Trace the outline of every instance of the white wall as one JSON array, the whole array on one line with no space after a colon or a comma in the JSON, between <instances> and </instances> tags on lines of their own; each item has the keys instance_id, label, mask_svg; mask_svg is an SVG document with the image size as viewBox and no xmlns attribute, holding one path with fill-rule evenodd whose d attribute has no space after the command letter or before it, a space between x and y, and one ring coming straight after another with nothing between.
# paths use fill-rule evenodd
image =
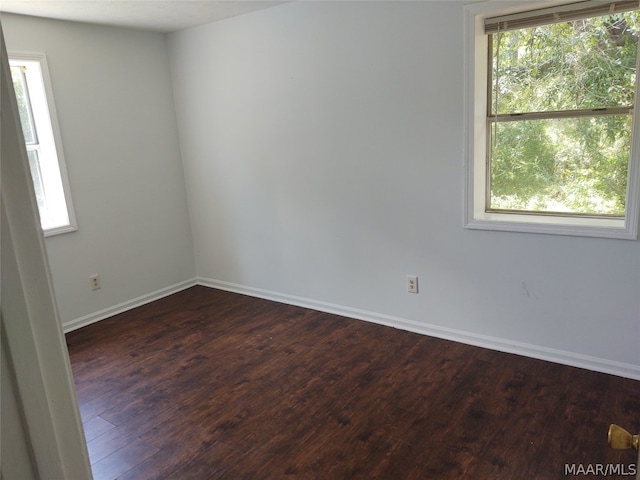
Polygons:
<instances>
[{"instance_id":1,"label":"white wall","mask_svg":"<svg viewBox=\"0 0 640 480\"><path fill-rule=\"evenodd\" d=\"M184 182L171 86L165 36L161 34L3 14L2 22L9 51L46 52L48 61L69 177L79 228L77 232L47 238L46 242L61 319L67 326L75 321L192 279L195 272ZM91 292L88 276L96 273L101 275L102 289Z\"/></svg>"},{"instance_id":2,"label":"white wall","mask_svg":"<svg viewBox=\"0 0 640 480\"><path fill-rule=\"evenodd\" d=\"M169 46L198 274L206 284L347 313L423 332L640 378L640 242L464 230L463 225L463 4L459 2L296 2L169 35ZM420 275L420 294L406 293L405 275Z\"/></svg>"}]
</instances>

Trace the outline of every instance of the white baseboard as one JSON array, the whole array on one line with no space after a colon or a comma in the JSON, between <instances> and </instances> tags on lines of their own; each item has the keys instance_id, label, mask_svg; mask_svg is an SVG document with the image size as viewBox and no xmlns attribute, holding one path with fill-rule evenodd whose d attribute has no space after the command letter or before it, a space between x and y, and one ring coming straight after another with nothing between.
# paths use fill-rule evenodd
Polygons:
<instances>
[{"instance_id":1,"label":"white baseboard","mask_svg":"<svg viewBox=\"0 0 640 480\"><path fill-rule=\"evenodd\" d=\"M129 310L146 304L178 292L184 290L197 284L196 279L191 279L155 291L150 293L113 306L67 322L63 322L62 326L65 334L77 329Z\"/></svg>"},{"instance_id":2,"label":"white baseboard","mask_svg":"<svg viewBox=\"0 0 640 480\"><path fill-rule=\"evenodd\" d=\"M80 328L178 292L195 285L200 285L212 288L228 291L325 312L374 323L412 332L490 349L553 362L633 379L640 380L640 365L629 364L551 348L434 325L417 322L402 318L311 299L265 290L213 279L198 277L150 293L73 320L63 323L63 332L67 333Z\"/></svg>"},{"instance_id":3,"label":"white baseboard","mask_svg":"<svg viewBox=\"0 0 640 480\"><path fill-rule=\"evenodd\" d=\"M629 364L551 348L519 342L511 340L428 324L421 323L401 318L311 299L284 294L280 293L207 278L197 277L197 284L218 289L303 307L392 327L404 330L503 352L510 353L623 377L640 380L640 365Z\"/></svg>"}]
</instances>

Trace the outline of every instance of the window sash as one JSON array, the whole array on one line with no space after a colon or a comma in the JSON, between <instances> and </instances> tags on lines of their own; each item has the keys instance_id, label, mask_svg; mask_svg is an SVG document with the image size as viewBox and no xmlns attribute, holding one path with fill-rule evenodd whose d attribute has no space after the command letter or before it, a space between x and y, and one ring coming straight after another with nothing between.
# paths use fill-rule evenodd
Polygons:
<instances>
[{"instance_id":1,"label":"window sash","mask_svg":"<svg viewBox=\"0 0 640 480\"><path fill-rule=\"evenodd\" d=\"M540 119L549 119L568 118L587 117L608 116L612 115L631 114L632 116L634 109L632 105L627 107L613 107L592 109L570 110L553 111L531 112L496 114L490 112L487 116L488 121L499 123L500 122L505 122L529 120Z\"/></svg>"},{"instance_id":2,"label":"window sash","mask_svg":"<svg viewBox=\"0 0 640 480\"><path fill-rule=\"evenodd\" d=\"M491 116L498 121L511 121L507 119L512 117L512 120L524 119L523 115L529 115L529 118L563 118L564 116L601 115L610 115L624 113L629 113L633 114L633 105L622 106L618 107L603 107L588 109L569 109L552 111L536 112L515 112L498 114L494 110L495 106L493 93L494 87L493 66L494 56L493 52L494 38L494 34L489 34L487 44L487 105L487 117ZM633 2L636 6L632 9L624 10L627 11L638 9L639 0ZM640 46L637 54L640 58ZM528 28L534 25L530 25L521 28ZM497 40L500 41L500 36Z\"/></svg>"},{"instance_id":3,"label":"window sash","mask_svg":"<svg viewBox=\"0 0 640 480\"><path fill-rule=\"evenodd\" d=\"M24 140L27 146L32 145L39 145L38 137L32 106L31 98L29 90L29 86L25 72L26 67L22 65L11 67L12 71L12 78L14 82L18 81L22 90L21 98L18 99L19 106L21 100L24 108L24 115L20 115L20 119L23 127ZM13 75L14 71L18 71L17 80Z\"/></svg>"}]
</instances>

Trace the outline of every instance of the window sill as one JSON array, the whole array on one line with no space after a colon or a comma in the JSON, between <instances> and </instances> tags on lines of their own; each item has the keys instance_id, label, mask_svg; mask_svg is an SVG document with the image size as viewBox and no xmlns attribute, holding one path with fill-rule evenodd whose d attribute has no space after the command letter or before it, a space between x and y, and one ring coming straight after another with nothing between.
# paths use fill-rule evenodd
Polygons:
<instances>
[{"instance_id":1,"label":"window sill","mask_svg":"<svg viewBox=\"0 0 640 480\"><path fill-rule=\"evenodd\" d=\"M67 226L56 227L44 230L43 231L44 237L49 237L66 233L74 232L78 230L77 226L73 225L65 225Z\"/></svg>"},{"instance_id":2,"label":"window sill","mask_svg":"<svg viewBox=\"0 0 640 480\"><path fill-rule=\"evenodd\" d=\"M632 225L623 218L594 218L535 215L525 215L521 214L484 212L466 221L465 228L476 230L487 230L513 232L562 235L633 240L637 239L636 224Z\"/></svg>"}]
</instances>

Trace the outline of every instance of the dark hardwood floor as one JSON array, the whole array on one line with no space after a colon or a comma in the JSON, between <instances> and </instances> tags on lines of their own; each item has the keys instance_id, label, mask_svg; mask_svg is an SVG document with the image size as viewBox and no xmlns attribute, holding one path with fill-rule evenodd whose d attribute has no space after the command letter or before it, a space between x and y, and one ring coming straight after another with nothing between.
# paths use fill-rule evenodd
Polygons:
<instances>
[{"instance_id":1,"label":"dark hardwood floor","mask_svg":"<svg viewBox=\"0 0 640 480\"><path fill-rule=\"evenodd\" d=\"M640 382L451 342L337 316L202 287L193 288L67 334L67 341L95 479L419 479L556 479L572 477L567 468L600 464L629 466L636 461L635 452L609 450L606 437L609 424L614 422L637 433L640 429Z\"/></svg>"}]
</instances>

